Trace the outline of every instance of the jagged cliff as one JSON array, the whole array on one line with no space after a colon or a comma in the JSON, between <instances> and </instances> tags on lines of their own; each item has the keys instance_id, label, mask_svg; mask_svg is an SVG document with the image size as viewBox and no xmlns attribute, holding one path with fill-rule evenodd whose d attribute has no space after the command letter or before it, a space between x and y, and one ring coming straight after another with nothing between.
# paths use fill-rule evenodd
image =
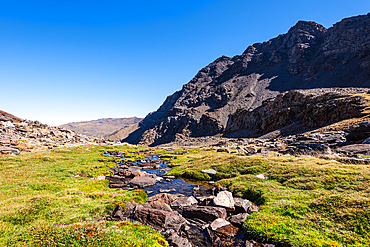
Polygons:
<instances>
[{"instance_id":1,"label":"jagged cliff","mask_svg":"<svg viewBox=\"0 0 370 247\"><path fill-rule=\"evenodd\" d=\"M340 87L370 87L370 14L345 19L328 29L314 22L300 21L286 33L263 43L258 43L248 47L243 54L233 57L221 57L199 71L197 75L179 91L168 97L158 110L147 115L145 119L139 123L138 128L129 135L123 141L151 145L155 145L172 141L181 136L190 136L194 137L224 133L226 127L232 125L228 118L241 109L252 110L262 105L263 100L276 97L280 93L288 90L300 89Z\"/></svg>"},{"instance_id":2,"label":"jagged cliff","mask_svg":"<svg viewBox=\"0 0 370 247\"><path fill-rule=\"evenodd\" d=\"M369 89L361 88L317 88L319 89L293 90L279 94L276 98L264 101L262 105L251 111L244 109L240 109L235 113L230 115L228 123L225 130L225 134L236 133L244 130L244 133L251 131L262 134L294 124L298 123L309 128L316 128L346 119L359 117L364 114L364 109L368 107L370 98Z\"/></svg>"}]
</instances>

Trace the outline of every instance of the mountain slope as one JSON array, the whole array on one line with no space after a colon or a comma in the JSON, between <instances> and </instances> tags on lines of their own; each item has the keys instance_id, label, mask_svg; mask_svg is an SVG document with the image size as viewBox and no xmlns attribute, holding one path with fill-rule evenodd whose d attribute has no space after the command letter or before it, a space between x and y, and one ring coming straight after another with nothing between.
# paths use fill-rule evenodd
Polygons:
<instances>
[{"instance_id":1,"label":"mountain slope","mask_svg":"<svg viewBox=\"0 0 370 247\"><path fill-rule=\"evenodd\" d=\"M227 125L230 115L241 109L252 110L262 105L263 100L276 97L281 92L294 89L306 89L324 87L370 87L370 14L344 19L328 29L314 22L300 21L286 33L263 43L258 43L248 47L243 54L231 58L223 56L199 71L197 75L179 91L168 97L157 111L149 114L139 124L139 128L123 140L132 143L155 145L173 141L178 137L185 136L196 137L223 133Z\"/></svg>"},{"instance_id":2,"label":"mountain slope","mask_svg":"<svg viewBox=\"0 0 370 247\"><path fill-rule=\"evenodd\" d=\"M140 122L142 118L133 117L131 118L106 118L95 120L90 121L76 122L65 124L60 126L74 131L85 135L91 137L101 138L125 126L133 124Z\"/></svg>"}]
</instances>

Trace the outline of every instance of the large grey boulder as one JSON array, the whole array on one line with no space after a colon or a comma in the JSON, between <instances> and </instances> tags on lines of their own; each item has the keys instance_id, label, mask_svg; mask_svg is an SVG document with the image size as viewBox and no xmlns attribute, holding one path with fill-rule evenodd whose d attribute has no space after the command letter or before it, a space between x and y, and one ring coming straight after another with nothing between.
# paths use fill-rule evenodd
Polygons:
<instances>
[{"instance_id":1,"label":"large grey boulder","mask_svg":"<svg viewBox=\"0 0 370 247\"><path fill-rule=\"evenodd\" d=\"M143 188L155 185L157 181L156 179L150 176L137 176L131 180L130 183L130 184L134 186L138 186L139 188Z\"/></svg>"}]
</instances>

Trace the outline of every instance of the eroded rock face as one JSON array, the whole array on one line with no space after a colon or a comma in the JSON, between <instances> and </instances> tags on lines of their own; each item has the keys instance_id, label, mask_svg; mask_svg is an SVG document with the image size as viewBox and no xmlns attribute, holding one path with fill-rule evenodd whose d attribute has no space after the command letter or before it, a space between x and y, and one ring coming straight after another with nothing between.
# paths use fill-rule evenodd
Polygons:
<instances>
[{"instance_id":1,"label":"eroded rock face","mask_svg":"<svg viewBox=\"0 0 370 247\"><path fill-rule=\"evenodd\" d=\"M168 97L162 105L156 112L150 113L124 141L135 143L155 145L182 139L188 137L196 137L224 133L226 128L230 133L241 130L245 127L242 119L236 121L241 108L247 112L261 106L264 100L276 97L280 93L288 90L299 89L339 87L370 87L370 76L368 72L370 65L370 14L342 20L329 29L313 22L300 21L286 33L263 43L258 43L248 47L243 54L232 57L221 57L199 71L197 75L179 91ZM270 121L261 127L265 130L286 124L283 115L295 113L290 109L281 109L275 116L282 116L279 121L273 121L274 125L269 125ZM230 114L234 116L233 121L229 120Z\"/></svg>"},{"instance_id":2,"label":"eroded rock face","mask_svg":"<svg viewBox=\"0 0 370 247\"><path fill-rule=\"evenodd\" d=\"M263 102L263 105L251 111L247 109L241 109L230 116L228 124L225 131L227 133L231 133L242 130L252 130L260 133L264 133L279 129L294 123L300 123L309 128L315 128L340 121L344 119L352 118L360 116L361 112L366 106L368 102L365 98L355 94L363 93L367 93L369 89L349 88L344 89L336 88L320 88L322 89L298 90L294 90L277 95L275 99Z\"/></svg>"},{"instance_id":3,"label":"eroded rock face","mask_svg":"<svg viewBox=\"0 0 370 247\"><path fill-rule=\"evenodd\" d=\"M356 154L360 154L369 155L370 153L370 144L354 144L345 146L339 148L338 151L350 153Z\"/></svg>"}]
</instances>

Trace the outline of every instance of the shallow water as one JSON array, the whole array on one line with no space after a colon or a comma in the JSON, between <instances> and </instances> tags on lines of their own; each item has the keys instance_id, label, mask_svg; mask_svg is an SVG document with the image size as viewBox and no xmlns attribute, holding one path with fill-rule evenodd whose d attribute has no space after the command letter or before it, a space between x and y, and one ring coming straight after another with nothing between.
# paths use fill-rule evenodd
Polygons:
<instances>
[{"instance_id":1,"label":"shallow water","mask_svg":"<svg viewBox=\"0 0 370 247\"><path fill-rule=\"evenodd\" d=\"M213 186L209 184L209 181L203 181L187 179L183 178L167 179L164 178L162 182L158 182L153 186L148 187L141 189L148 193L148 197L161 193L178 194L182 194L186 196L192 196L196 197L201 196L207 196L211 195L211 190ZM240 229L236 236L232 237L219 239L216 243L211 240L206 231L192 225L191 224L186 232L182 232L182 236L187 238L195 246L217 246L224 247L228 246L232 247L239 246L246 246L247 237L242 229ZM160 162L160 168L150 169L140 169L144 172L156 174L158 176L163 177L165 173L171 170L165 162ZM144 159L148 161L161 159L156 155L149 155ZM145 165L145 162L136 161L134 162L127 162L135 166ZM262 246L262 244L258 244L256 243L255 247ZM178 212L181 213L181 209L177 209ZM159 190L168 190L163 192ZM174 191L167 191L172 189Z\"/></svg>"}]
</instances>

